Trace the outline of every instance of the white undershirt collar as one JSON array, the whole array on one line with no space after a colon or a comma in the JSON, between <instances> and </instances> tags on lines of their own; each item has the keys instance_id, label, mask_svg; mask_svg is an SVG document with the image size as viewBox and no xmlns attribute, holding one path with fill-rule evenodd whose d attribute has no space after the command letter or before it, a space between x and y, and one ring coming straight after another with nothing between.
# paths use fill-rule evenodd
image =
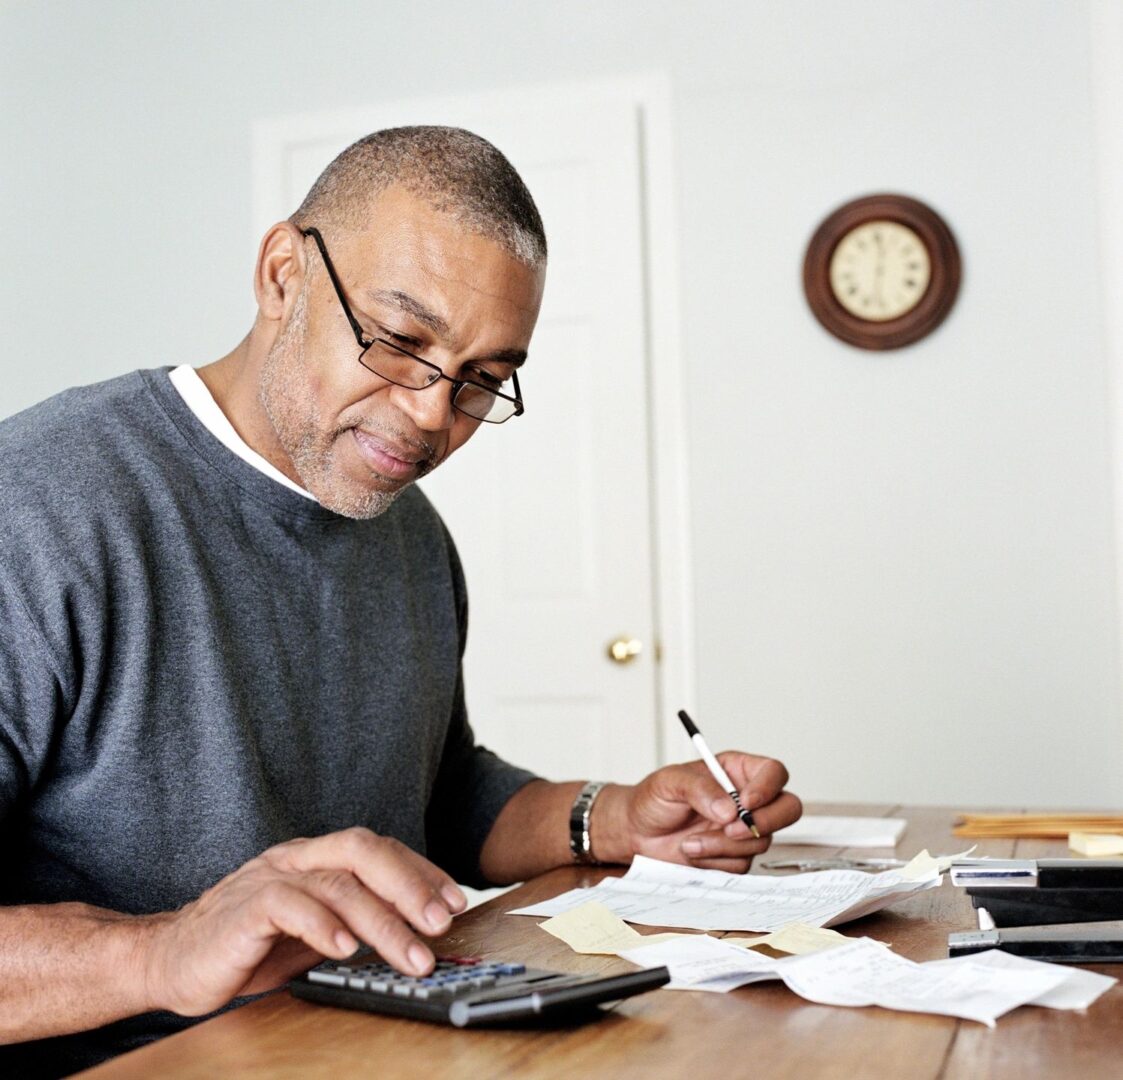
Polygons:
<instances>
[{"instance_id":1,"label":"white undershirt collar","mask_svg":"<svg viewBox=\"0 0 1123 1080\"><path fill-rule=\"evenodd\" d=\"M238 434L211 394L196 370L188 365L182 365L169 372L169 379L188 407L199 420L220 442L241 459L275 481L313 501L317 501L311 493L294 482L249 446Z\"/></svg>"}]
</instances>

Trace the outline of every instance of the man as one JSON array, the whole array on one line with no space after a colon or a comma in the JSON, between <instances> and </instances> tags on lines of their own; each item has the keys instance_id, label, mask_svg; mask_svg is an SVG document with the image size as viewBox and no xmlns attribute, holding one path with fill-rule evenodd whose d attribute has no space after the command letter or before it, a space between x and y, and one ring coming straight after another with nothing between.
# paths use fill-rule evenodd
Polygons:
<instances>
[{"instance_id":1,"label":"man","mask_svg":"<svg viewBox=\"0 0 1123 1080\"><path fill-rule=\"evenodd\" d=\"M466 595L454 548L438 517L413 482L458 450L484 422L503 422L522 410L518 377L541 304L547 247L536 207L518 176L494 146L455 128L409 128L375 133L330 164L293 218L271 227L260 247L254 282L258 313L249 335L227 356L203 369L149 370L60 395L0 425L0 990L0 1063L53 1074L90 1064L249 995L273 989L323 956L346 957L364 940L405 973L427 973L435 961L423 937L443 933L466 902L455 881L512 883L578 858L625 864L635 853L740 872L800 810L780 763L733 752L722 757L765 837L754 840L701 762L660 769L635 787L543 782L475 745L464 710L460 663L466 629ZM570 837L569 817L575 801L589 817L589 841Z\"/></svg>"}]
</instances>

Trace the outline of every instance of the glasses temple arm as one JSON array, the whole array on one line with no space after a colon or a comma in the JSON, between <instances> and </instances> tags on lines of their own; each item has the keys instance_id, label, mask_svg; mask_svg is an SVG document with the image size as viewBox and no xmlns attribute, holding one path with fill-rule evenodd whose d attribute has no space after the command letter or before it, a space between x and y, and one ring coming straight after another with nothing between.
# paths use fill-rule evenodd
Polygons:
<instances>
[{"instance_id":1,"label":"glasses temple arm","mask_svg":"<svg viewBox=\"0 0 1123 1080\"><path fill-rule=\"evenodd\" d=\"M343 288L334 268L319 230L314 227L300 230L303 236L310 236L315 242L344 312L360 346L366 348L369 344L365 341L362 329L352 312L346 300Z\"/></svg>"}]
</instances>

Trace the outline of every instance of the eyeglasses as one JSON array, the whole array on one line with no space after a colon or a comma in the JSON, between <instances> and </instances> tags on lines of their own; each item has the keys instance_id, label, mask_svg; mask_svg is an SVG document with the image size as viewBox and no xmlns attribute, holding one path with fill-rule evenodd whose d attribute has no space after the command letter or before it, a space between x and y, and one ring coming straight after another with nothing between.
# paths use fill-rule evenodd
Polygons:
<instances>
[{"instance_id":1,"label":"eyeglasses","mask_svg":"<svg viewBox=\"0 0 1123 1080\"><path fill-rule=\"evenodd\" d=\"M453 386L451 402L453 408L477 420L498 424L524 412L517 374L512 372L514 396L510 396L471 380L455 379L445 374L435 365L382 338L366 338L346 299L342 286L318 228L301 229L302 236L310 237L315 241L341 305L362 351L357 359L363 366L387 381L410 390L422 390L441 380L449 381Z\"/></svg>"}]
</instances>

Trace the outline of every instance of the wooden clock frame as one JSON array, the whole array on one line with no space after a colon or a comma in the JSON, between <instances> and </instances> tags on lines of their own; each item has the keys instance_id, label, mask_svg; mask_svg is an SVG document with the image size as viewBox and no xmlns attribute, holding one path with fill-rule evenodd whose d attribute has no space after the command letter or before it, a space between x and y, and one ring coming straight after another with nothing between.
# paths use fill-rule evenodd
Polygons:
<instances>
[{"instance_id":1,"label":"wooden clock frame","mask_svg":"<svg viewBox=\"0 0 1123 1080\"><path fill-rule=\"evenodd\" d=\"M803 266L803 284L808 303L819 322L832 334L851 345L870 350L889 350L912 344L933 331L947 316L957 296L961 277L961 262L957 244L949 227L936 212L916 199L896 194L875 194L850 201L837 209L822 222L809 242ZM911 229L927 248L930 262L930 278L927 288L916 306L897 318L881 321L863 319L844 308L835 296L830 284L830 262L838 243L855 228L869 221L893 221Z\"/></svg>"}]
</instances>

